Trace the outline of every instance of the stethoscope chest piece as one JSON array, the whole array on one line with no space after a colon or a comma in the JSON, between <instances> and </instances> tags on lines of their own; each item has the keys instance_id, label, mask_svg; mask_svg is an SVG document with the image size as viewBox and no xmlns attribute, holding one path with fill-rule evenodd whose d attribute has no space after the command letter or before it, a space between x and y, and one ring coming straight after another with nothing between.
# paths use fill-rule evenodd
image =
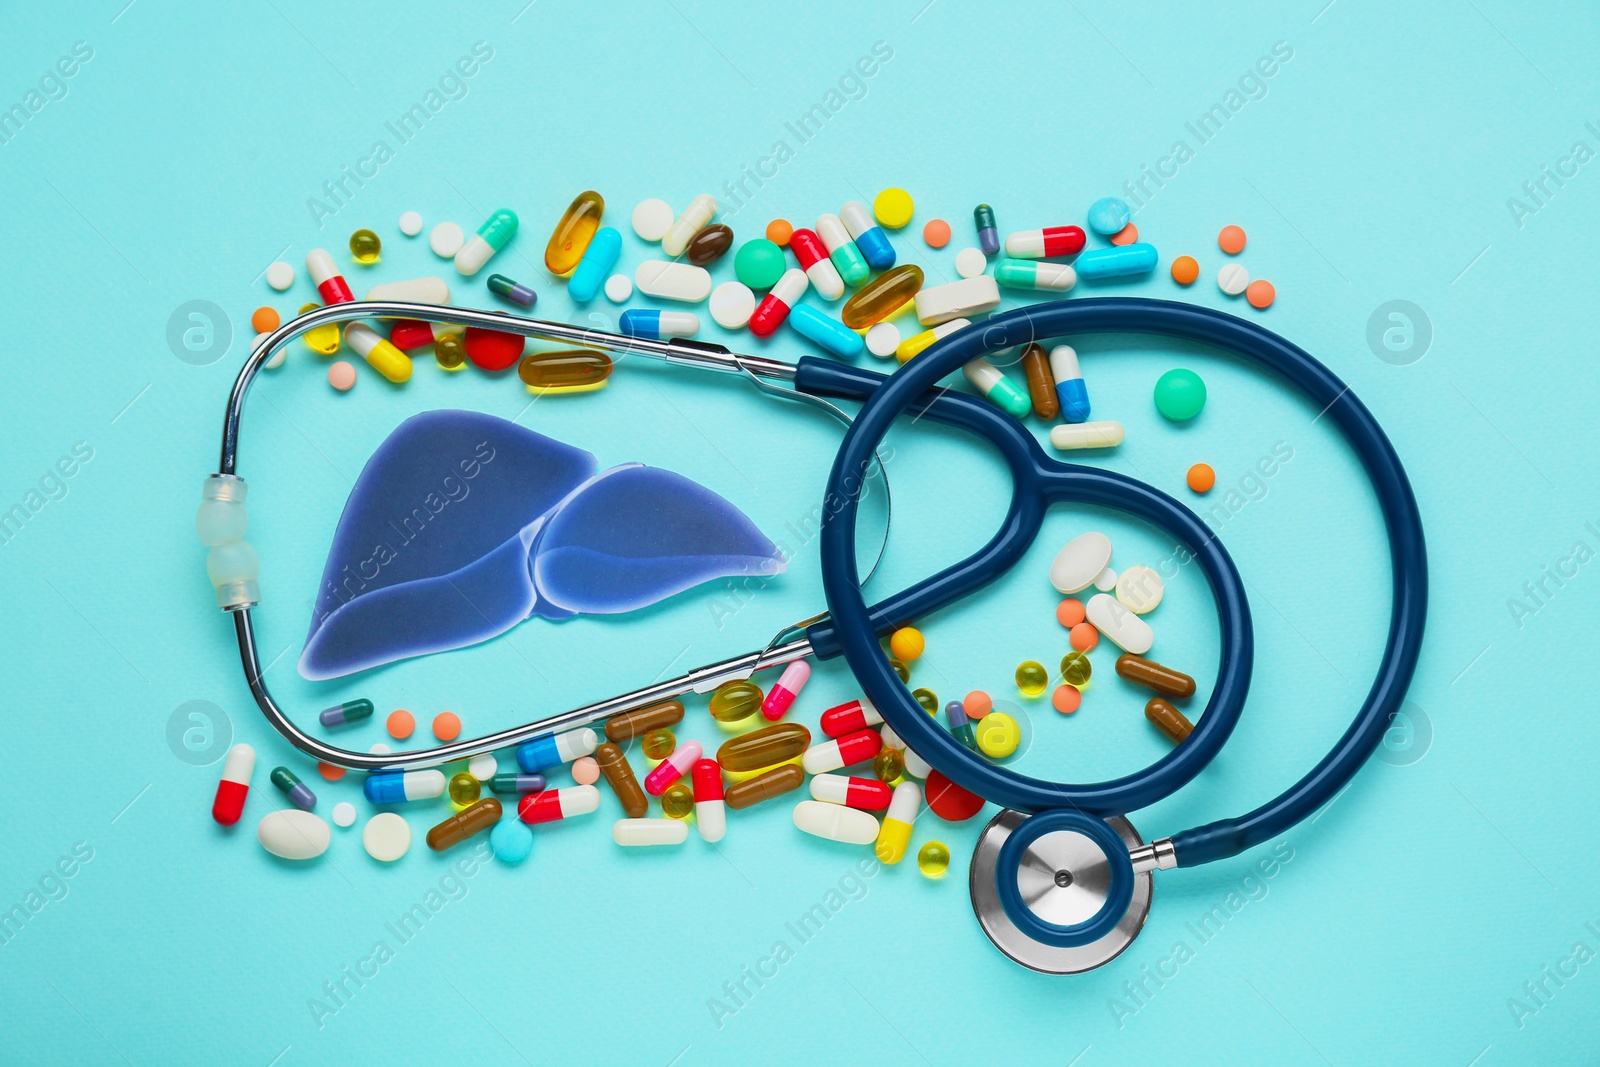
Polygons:
<instances>
[{"instance_id":1,"label":"stethoscope chest piece","mask_svg":"<svg viewBox=\"0 0 1600 1067\"><path fill-rule=\"evenodd\" d=\"M1147 918L1152 895L1151 872L1133 873L1127 854L1144 843L1129 821L1119 816L1102 821L1074 812L1050 812L1031 817L1009 808L1000 812L985 828L976 844L970 869L970 895L978 921L993 944L1014 961L1038 972L1063 975L1085 972L1105 964L1123 952L1141 930Z\"/></svg>"}]
</instances>

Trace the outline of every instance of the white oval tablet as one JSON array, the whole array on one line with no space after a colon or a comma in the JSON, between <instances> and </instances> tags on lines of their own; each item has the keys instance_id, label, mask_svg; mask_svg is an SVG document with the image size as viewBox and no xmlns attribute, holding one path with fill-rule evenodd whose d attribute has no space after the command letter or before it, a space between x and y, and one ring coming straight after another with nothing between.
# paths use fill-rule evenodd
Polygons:
<instances>
[{"instance_id":1,"label":"white oval tablet","mask_svg":"<svg viewBox=\"0 0 1600 1067\"><path fill-rule=\"evenodd\" d=\"M864 336L865 346L872 355L884 359L892 358L903 337L898 327L890 322L879 322L868 329Z\"/></svg>"},{"instance_id":2,"label":"white oval tablet","mask_svg":"<svg viewBox=\"0 0 1600 1067\"><path fill-rule=\"evenodd\" d=\"M634 287L632 280L625 274L614 274L609 277L605 283L604 290L606 297L614 303L620 304L628 300L632 295Z\"/></svg>"},{"instance_id":3,"label":"white oval tablet","mask_svg":"<svg viewBox=\"0 0 1600 1067\"><path fill-rule=\"evenodd\" d=\"M1057 555L1051 565L1049 576L1052 585L1063 594L1077 593L1089 587L1107 566L1112 553L1112 544L1107 536L1098 532L1088 532L1069 541Z\"/></svg>"},{"instance_id":4,"label":"white oval tablet","mask_svg":"<svg viewBox=\"0 0 1600 1067\"><path fill-rule=\"evenodd\" d=\"M400 216L398 222L399 229L405 236L414 237L420 234L424 224L421 214L415 211L407 211Z\"/></svg>"},{"instance_id":5,"label":"white oval tablet","mask_svg":"<svg viewBox=\"0 0 1600 1067\"><path fill-rule=\"evenodd\" d=\"M286 262L278 261L270 265L265 272L265 278L270 287L278 291L284 291L291 287L295 279L295 272L292 266Z\"/></svg>"},{"instance_id":6,"label":"white oval tablet","mask_svg":"<svg viewBox=\"0 0 1600 1067\"><path fill-rule=\"evenodd\" d=\"M1052 428L1050 435L1051 445L1060 450L1073 450L1117 447L1123 442L1125 434L1123 425L1119 422L1110 420L1072 424L1059 424Z\"/></svg>"},{"instance_id":7,"label":"white oval tablet","mask_svg":"<svg viewBox=\"0 0 1600 1067\"><path fill-rule=\"evenodd\" d=\"M322 855L330 845L331 833L328 824L314 813L297 809L285 809L268 812L258 823L258 839L263 848L274 855L290 860L307 860Z\"/></svg>"},{"instance_id":8,"label":"white oval tablet","mask_svg":"<svg viewBox=\"0 0 1600 1067\"><path fill-rule=\"evenodd\" d=\"M1164 592L1164 584L1159 574L1149 566L1137 565L1123 570L1116 581L1115 596L1121 603L1136 614L1142 615L1154 610L1161 602Z\"/></svg>"},{"instance_id":9,"label":"white oval tablet","mask_svg":"<svg viewBox=\"0 0 1600 1067\"><path fill-rule=\"evenodd\" d=\"M342 828L347 828L353 824L357 817L357 810L353 804L347 801L342 801L334 805L331 813L331 817L334 824Z\"/></svg>"},{"instance_id":10,"label":"white oval tablet","mask_svg":"<svg viewBox=\"0 0 1600 1067\"><path fill-rule=\"evenodd\" d=\"M468 765L468 772L476 779L481 782L490 780L498 772L498 761L492 753L484 753L472 758Z\"/></svg>"},{"instance_id":11,"label":"white oval tablet","mask_svg":"<svg viewBox=\"0 0 1600 1067\"><path fill-rule=\"evenodd\" d=\"M934 326L958 318L970 317L991 311L999 305L1001 299L997 283L993 277L985 275L922 289L914 297L916 316L923 326Z\"/></svg>"},{"instance_id":12,"label":"white oval tablet","mask_svg":"<svg viewBox=\"0 0 1600 1067\"><path fill-rule=\"evenodd\" d=\"M684 820L669 818L625 818L613 823L613 839L617 845L627 846L680 845L687 839L688 828Z\"/></svg>"},{"instance_id":13,"label":"white oval tablet","mask_svg":"<svg viewBox=\"0 0 1600 1067\"><path fill-rule=\"evenodd\" d=\"M450 304L450 289L448 283L442 278L430 276L402 281L379 284L368 290L365 299L369 301L398 301L435 304Z\"/></svg>"},{"instance_id":14,"label":"white oval tablet","mask_svg":"<svg viewBox=\"0 0 1600 1067\"><path fill-rule=\"evenodd\" d=\"M408 822L401 816L392 812L382 812L372 817L364 827L362 836L363 846L373 858L382 862L393 862L405 855L410 846L412 834Z\"/></svg>"},{"instance_id":15,"label":"white oval tablet","mask_svg":"<svg viewBox=\"0 0 1600 1067\"><path fill-rule=\"evenodd\" d=\"M651 198L640 202L634 209L631 218L632 227L639 237L648 242L659 242L671 227L676 217L675 212L663 199Z\"/></svg>"},{"instance_id":16,"label":"white oval tablet","mask_svg":"<svg viewBox=\"0 0 1600 1067\"><path fill-rule=\"evenodd\" d=\"M1108 566L1096 577L1093 584L1098 591L1110 593L1116 586L1118 577L1116 572Z\"/></svg>"},{"instance_id":17,"label":"white oval tablet","mask_svg":"<svg viewBox=\"0 0 1600 1067\"><path fill-rule=\"evenodd\" d=\"M662 260L647 260L636 267L633 280L641 293L662 299L696 303L706 300L712 289L711 276L706 269L689 264Z\"/></svg>"},{"instance_id":18,"label":"white oval tablet","mask_svg":"<svg viewBox=\"0 0 1600 1067\"><path fill-rule=\"evenodd\" d=\"M868 812L822 801L809 800L799 802L793 810L793 820L796 827L802 831L825 839L850 844L865 845L875 842L880 830L880 823Z\"/></svg>"},{"instance_id":19,"label":"white oval tablet","mask_svg":"<svg viewBox=\"0 0 1600 1067\"><path fill-rule=\"evenodd\" d=\"M738 281L727 281L717 286L710 295L709 308L711 316L718 325L731 330L746 327L757 305L755 294L749 287Z\"/></svg>"},{"instance_id":20,"label":"white oval tablet","mask_svg":"<svg viewBox=\"0 0 1600 1067\"><path fill-rule=\"evenodd\" d=\"M452 222L445 222L436 225L430 233L429 241L430 247L434 253L442 258L453 258L461 249L465 243L465 236L460 226Z\"/></svg>"},{"instance_id":21,"label":"white oval tablet","mask_svg":"<svg viewBox=\"0 0 1600 1067\"><path fill-rule=\"evenodd\" d=\"M1127 652L1143 656L1153 645L1153 632L1150 626L1110 594L1098 593L1085 604L1086 618L1101 634Z\"/></svg>"},{"instance_id":22,"label":"white oval tablet","mask_svg":"<svg viewBox=\"0 0 1600 1067\"><path fill-rule=\"evenodd\" d=\"M955 268L958 275L965 280L985 274L989 261L980 248L968 247L958 253L955 260Z\"/></svg>"},{"instance_id":23,"label":"white oval tablet","mask_svg":"<svg viewBox=\"0 0 1600 1067\"><path fill-rule=\"evenodd\" d=\"M1245 291L1249 284L1250 278L1247 270L1239 263L1226 263L1219 269L1217 277L1217 284L1224 293L1231 296L1236 296Z\"/></svg>"},{"instance_id":24,"label":"white oval tablet","mask_svg":"<svg viewBox=\"0 0 1600 1067\"><path fill-rule=\"evenodd\" d=\"M370 754L392 754L392 748L383 742L375 742L368 750Z\"/></svg>"}]
</instances>

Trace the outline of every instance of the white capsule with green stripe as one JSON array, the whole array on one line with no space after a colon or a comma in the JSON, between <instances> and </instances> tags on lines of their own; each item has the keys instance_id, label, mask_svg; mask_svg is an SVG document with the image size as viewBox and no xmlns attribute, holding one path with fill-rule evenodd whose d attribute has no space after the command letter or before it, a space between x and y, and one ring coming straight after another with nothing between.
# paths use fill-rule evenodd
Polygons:
<instances>
[{"instance_id":1,"label":"white capsule with green stripe","mask_svg":"<svg viewBox=\"0 0 1600 1067\"><path fill-rule=\"evenodd\" d=\"M1014 383L1002 372L987 360L980 357L969 362L963 366L962 371L967 380L985 396L1009 414L1018 419L1024 419L1031 410L1031 401L1027 392Z\"/></svg>"},{"instance_id":2,"label":"white capsule with green stripe","mask_svg":"<svg viewBox=\"0 0 1600 1067\"><path fill-rule=\"evenodd\" d=\"M1071 265L1037 261L1010 259L1002 259L995 264L994 279L999 286L1014 289L1064 291L1072 289L1077 279L1077 273Z\"/></svg>"},{"instance_id":3,"label":"white capsule with green stripe","mask_svg":"<svg viewBox=\"0 0 1600 1067\"><path fill-rule=\"evenodd\" d=\"M839 216L825 213L816 220L816 231L843 281L850 286L858 286L870 276L870 268Z\"/></svg>"}]
</instances>

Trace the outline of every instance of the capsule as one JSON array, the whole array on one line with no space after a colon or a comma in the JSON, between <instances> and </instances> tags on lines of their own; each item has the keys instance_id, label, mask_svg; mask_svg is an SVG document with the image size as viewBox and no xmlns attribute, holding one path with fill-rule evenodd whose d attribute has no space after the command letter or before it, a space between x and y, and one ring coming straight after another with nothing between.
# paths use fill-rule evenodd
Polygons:
<instances>
[{"instance_id":1,"label":"capsule","mask_svg":"<svg viewBox=\"0 0 1600 1067\"><path fill-rule=\"evenodd\" d=\"M840 210L840 218L860 253L872 270L886 271L894 266L896 258L895 250L867 207L859 202L852 201L844 204Z\"/></svg>"},{"instance_id":2,"label":"capsule","mask_svg":"<svg viewBox=\"0 0 1600 1067\"><path fill-rule=\"evenodd\" d=\"M922 287L925 278L921 268L913 264L906 264L888 271L859 289L844 305L841 315L844 325L854 330L863 330L892 317L909 302Z\"/></svg>"},{"instance_id":3,"label":"capsule","mask_svg":"<svg viewBox=\"0 0 1600 1067\"><path fill-rule=\"evenodd\" d=\"M656 729L675 725L683 719L684 708L682 703L674 700L653 705L615 716L606 722L605 731L606 738L613 742L626 742L645 735Z\"/></svg>"},{"instance_id":4,"label":"capsule","mask_svg":"<svg viewBox=\"0 0 1600 1067\"><path fill-rule=\"evenodd\" d=\"M1146 243L1135 243L1127 245L1096 249L1080 257L1075 264L1078 276L1085 279L1100 279L1138 275L1147 273L1157 267L1158 253L1155 247Z\"/></svg>"},{"instance_id":5,"label":"capsule","mask_svg":"<svg viewBox=\"0 0 1600 1067\"><path fill-rule=\"evenodd\" d=\"M1086 232L1075 224L1012 233L1006 237L1004 246L1007 256L1022 259L1033 259L1072 256L1082 251L1086 242Z\"/></svg>"},{"instance_id":6,"label":"capsule","mask_svg":"<svg viewBox=\"0 0 1600 1067\"><path fill-rule=\"evenodd\" d=\"M487 288L494 294L525 307L533 307L537 299L536 291L504 275L492 274L487 280Z\"/></svg>"},{"instance_id":7,"label":"capsule","mask_svg":"<svg viewBox=\"0 0 1600 1067\"><path fill-rule=\"evenodd\" d=\"M621 255L622 239L620 232L612 227L603 227L595 232L577 267L568 280L568 293L571 299L580 303L588 302L597 294L610 276Z\"/></svg>"},{"instance_id":8,"label":"capsule","mask_svg":"<svg viewBox=\"0 0 1600 1067\"><path fill-rule=\"evenodd\" d=\"M995 264L994 278L997 285L1012 289L1036 291L1068 291L1076 285L1077 273L1071 265L1014 259L1002 259Z\"/></svg>"},{"instance_id":9,"label":"capsule","mask_svg":"<svg viewBox=\"0 0 1600 1067\"><path fill-rule=\"evenodd\" d=\"M695 197L662 238L662 251L667 256L675 258L684 254L690 242L698 232L711 223L718 209L717 200L708 194L702 194Z\"/></svg>"},{"instance_id":10,"label":"capsule","mask_svg":"<svg viewBox=\"0 0 1600 1067\"><path fill-rule=\"evenodd\" d=\"M604 353L590 349L565 349L532 353L524 357L518 364L518 377L532 390L554 390L596 387L605 383L613 368L612 360Z\"/></svg>"},{"instance_id":11,"label":"capsule","mask_svg":"<svg viewBox=\"0 0 1600 1067\"><path fill-rule=\"evenodd\" d=\"M810 782L810 791L815 800L868 811L884 810L890 805L892 789L885 783L878 780L825 773L813 777Z\"/></svg>"},{"instance_id":12,"label":"capsule","mask_svg":"<svg viewBox=\"0 0 1600 1067\"><path fill-rule=\"evenodd\" d=\"M542 792L546 788L547 782L545 776L537 773L517 772L502 772L491 775L488 784L492 792L507 795Z\"/></svg>"},{"instance_id":13,"label":"capsule","mask_svg":"<svg viewBox=\"0 0 1600 1067\"><path fill-rule=\"evenodd\" d=\"M873 843L880 833L877 820L867 812L811 799L797 804L792 815L795 826L803 832L828 840L849 844L864 845Z\"/></svg>"},{"instance_id":14,"label":"capsule","mask_svg":"<svg viewBox=\"0 0 1600 1067\"><path fill-rule=\"evenodd\" d=\"M870 729L865 729L817 744L806 751L802 758L802 766L806 773L815 774L824 773L873 759L882 747L882 739L878 733Z\"/></svg>"},{"instance_id":15,"label":"capsule","mask_svg":"<svg viewBox=\"0 0 1600 1067\"><path fill-rule=\"evenodd\" d=\"M272 783L283 792L296 807L306 811L314 810L316 803L316 796L296 775L286 767L281 766L274 769L269 776Z\"/></svg>"},{"instance_id":16,"label":"capsule","mask_svg":"<svg viewBox=\"0 0 1600 1067\"><path fill-rule=\"evenodd\" d=\"M789 792L801 785L805 778L805 770L792 763L788 763L727 787L724 798L727 807L738 810Z\"/></svg>"},{"instance_id":17,"label":"capsule","mask_svg":"<svg viewBox=\"0 0 1600 1067\"><path fill-rule=\"evenodd\" d=\"M981 393L1009 414L1018 419L1025 418L1031 409L1031 402L1027 393L1018 387L1002 372L981 356L963 365L963 375Z\"/></svg>"},{"instance_id":18,"label":"capsule","mask_svg":"<svg viewBox=\"0 0 1600 1067\"><path fill-rule=\"evenodd\" d=\"M604 199L598 192L587 190L578 195L565 211L553 230L545 251L545 261L548 271L558 276L567 275L578 266L598 229L604 212Z\"/></svg>"},{"instance_id":19,"label":"capsule","mask_svg":"<svg viewBox=\"0 0 1600 1067\"><path fill-rule=\"evenodd\" d=\"M1124 439L1125 433L1123 424L1113 420L1057 425L1050 431L1050 442L1056 449L1064 450L1110 448L1119 446Z\"/></svg>"},{"instance_id":20,"label":"capsule","mask_svg":"<svg viewBox=\"0 0 1600 1067\"><path fill-rule=\"evenodd\" d=\"M969 319L957 318L926 330L902 341L897 347L894 354L898 362L903 364L941 339L972 324Z\"/></svg>"},{"instance_id":21,"label":"capsule","mask_svg":"<svg viewBox=\"0 0 1600 1067\"><path fill-rule=\"evenodd\" d=\"M682 777L703 754L702 746L696 741L691 740L684 743L671 753L645 777L644 786L646 792L653 796L658 796L673 782Z\"/></svg>"},{"instance_id":22,"label":"capsule","mask_svg":"<svg viewBox=\"0 0 1600 1067\"><path fill-rule=\"evenodd\" d=\"M405 383L412 374L413 365L410 357L363 322L351 322L344 328L344 341L386 379L395 384Z\"/></svg>"},{"instance_id":23,"label":"capsule","mask_svg":"<svg viewBox=\"0 0 1600 1067\"><path fill-rule=\"evenodd\" d=\"M761 713L774 722L783 717L785 712L794 706L794 698L800 695L800 690L804 689L807 681L811 676L811 664L804 659L798 659L785 667L777 682L767 694L767 699L761 702Z\"/></svg>"},{"instance_id":24,"label":"capsule","mask_svg":"<svg viewBox=\"0 0 1600 1067\"><path fill-rule=\"evenodd\" d=\"M1047 353L1041 345L1031 342L1022 347L1021 361L1034 414L1041 419L1048 421L1054 420L1060 413L1060 405Z\"/></svg>"},{"instance_id":25,"label":"capsule","mask_svg":"<svg viewBox=\"0 0 1600 1067\"><path fill-rule=\"evenodd\" d=\"M405 319L394 321L390 328L389 340L397 348L405 353L434 343L447 336L460 336L464 329L461 325L425 322L418 320Z\"/></svg>"},{"instance_id":26,"label":"capsule","mask_svg":"<svg viewBox=\"0 0 1600 1067\"><path fill-rule=\"evenodd\" d=\"M700 328L700 320L695 313L633 308L623 311L619 319L619 331L625 335L654 340L694 336Z\"/></svg>"},{"instance_id":27,"label":"capsule","mask_svg":"<svg viewBox=\"0 0 1600 1067\"><path fill-rule=\"evenodd\" d=\"M212 811L213 819L221 825L230 826L236 824L241 816L247 796L256 758L255 750L248 744L241 743L233 746L229 751L215 795Z\"/></svg>"},{"instance_id":28,"label":"capsule","mask_svg":"<svg viewBox=\"0 0 1600 1067\"><path fill-rule=\"evenodd\" d=\"M734 235L732 229L726 225L718 223L707 226L694 235L686 249L686 257L692 265L706 267L723 257L732 246Z\"/></svg>"},{"instance_id":29,"label":"capsule","mask_svg":"<svg viewBox=\"0 0 1600 1067\"><path fill-rule=\"evenodd\" d=\"M516 749L516 758L521 770L528 772L537 772L569 762L579 757L591 754L596 748L599 738L593 729L584 727L557 734L544 734L525 743Z\"/></svg>"},{"instance_id":30,"label":"capsule","mask_svg":"<svg viewBox=\"0 0 1600 1067\"><path fill-rule=\"evenodd\" d=\"M554 821L594 812L599 807L600 793L593 785L580 785L524 795L518 802L518 816L524 823L536 824Z\"/></svg>"},{"instance_id":31,"label":"capsule","mask_svg":"<svg viewBox=\"0 0 1600 1067\"><path fill-rule=\"evenodd\" d=\"M1182 743L1193 730L1193 725L1179 710L1166 700L1156 697L1147 703L1145 713L1147 720L1154 724L1170 739L1175 743Z\"/></svg>"},{"instance_id":32,"label":"capsule","mask_svg":"<svg viewBox=\"0 0 1600 1067\"><path fill-rule=\"evenodd\" d=\"M1062 417L1069 423L1085 423L1090 415L1090 402L1075 350L1070 345L1058 345L1050 351L1049 362Z\"/></svg>"},{"instance_id":33,"label":"capsule","mask_svg":"<svg viewBox=\"0 0 1600 1067\"><path fill-rule=\"evenodd\" d=\"M1131 653L1124 653L1116 660L1116 673L1123 678L1167 696L1177 698L1188 698L1196 692L1196 684L1192 677L1156 662Z\"/></svg>"},{"instance_id":34,"label":"capsule","mask_svg":"<svg viewBox=\"0 0 1600 1067\"><path fill-rule=\"evenodd\" d=\"M836 706L823 712L820 721L820 728L823 734L830 738L837 738L882 723L883 719L873 704L865 696L857 700Z\"/></svg>"},{"instance_id":35,"label":"capsule","mask_svg":"<svg viewBox=\"0 0 1600 1067\"><path fill-rule=\"evenodd\" d=\"M632 818L640 818L648 812L649 803L621 746L614 742L608 741L598 746L593 755L604 777L618 798L626 815Z\"/></svg>"},{"instance_id":36,"label":"capsule","mask_svg":"<svg viewBox=\"0 0 1600 1067\"><path fill-rule=\"evenodd\" d=\"M362 698L346 702L326 709L319 713L319 721L325 727L330 727L357 722L368 718L373 714L374 706L370 700Z\"/></svg>"},{"instance_id":37,"label":"capsule","mask_svg":"<svg viewBox=\"0 0 1600 1067\"><path fill-rule=\"evenodd\" d=\"M803 754L811 744L811 733L806 727L798 723L779 723L744 734L725 742L718 751L716 763L730 772L740 772L756 770L788 761Z\"/></svg>"},{"instance_id":38,"label":"capsule","mask_svg":"<svg viewBox=\"0 0 1600 1067\"><path fill-rule=\"evenodd\" d=\"M750 318L749 329L756 337L769 337L782 324L806 291L810 283L806 272L798 268L789 268L780 278L764 298Z\"/></svg>"},{"instance_id":39,"label":"capsule","mask_svg":"<svg viewBox=\"0 0 1600 1067\"><path fill-rule=\"evenodd\" d=\"M702 759L695 762L692 769L692 777L695 803L696 825L703 839L712 843L719 841L725 836L726 822L724 791L721 769L716 760Z\"/></svg>"},{"instance_id":40,"label":"capsule","mask_svg":"<svg viewBox=\"0 0 1600 1067\"><path fill-rule=\"evenodd\" d=\"M323 249L313 249L308 252L305 260L307 271L326 305L355 301L354 294L344 277L339 274L330 253Z\"/></svg>"},{"instance_id":41,"label":"capsule","mask_svg":"<svg viewBox=\"0 0 1600 1067\"><path fill-rule=\"evenodd\" d=\"M975 753L980 751L973 728L961 701L950 701L945 708L946 714L951 733L969 750Z\"/></svg>"},{"instance_id":42,"label":"capsule","mask_svg":"<svg viewBox=\"0 0 1600 1067\"><path fill-rule=\"evenodd\" d=\"M904 857L911 837L912 825L920 810L922 798L921 787L914 782L902 781L894 790L888 809L877 836L875 851L879 862L890 865L897 864Z\"/></svg>"},{"instance_id":43,"label":"capsule","mask_svg":"<svg viewBox=\"0 0 1600 1067\"><path fill-rule=\"evenodd\" d=\"M906 745L905 741L898 736L889 725L885 724L879 731L884 747L898 750L902 753L905 773L917 778L926 779L932 770L931 766Z\"/></svg>"},{"instance_id":44,"label":"capsule","mask_svg":"<svg viewBox=\"0 0 1600 1067\"><path fill-rule=\"evenodd\" d=\"M830 259L844 283L851 286L857 286L871 275L870 267L838 215L824 214L817 219L815 231L828 253Z\"/></svg>"},{"instance_id":45,"label":"capsule","mask_svg":"<svg viewBox=\"0 0 1600 1067\"><path fill-rule=\"evenodd\" d=\"M994 213L989 204L979 204L974 210L974 217L980 247L986 257L991 258L998 254L1001 246Z\"/></svg>"},{"instance_id":46,"label":"capsule","mask_svg":"<svg viewBox=\"0 0 1600 1067\"><path fill-rule=\"evenodd\" d=\"M369 776L364 783L363 792L367 799L374 804L393 804L434 798L443 794L447 783L445 775L436 769L414 771L378 773Z\"/></svg>"},{"instance_id":47,"label":"capsule","mask_svg":"<svg viewBox=\"0 0 1600 1067\"><path fill-rule=\"evenodd\" d=\"M455 266L459 273L465 276L474 275L500 250L510 241L517 231L519 223L517 215L509 209L499 209L490 215L454 257Z\"/></svg>"},{"instance_id":48,"label":"capsule","mask_svg":"<svg viewBox=\"0 0 1600 1067\"><path fill-rule=\"evenodd\" d=\"M842 322L809 305L799 304L792 308L788 320L791 327L798 333L830 353L842 359L850 359L860 354L864 347L862 335L845 326Z\"/></svg>"},{"instance_id":49,"label":"capsule","mask_svg":"<svg viewBox=\"0 0 1600 1067\"><path fill-rule=\"evenodd\" d=\"M614 842L620 846L639 846L682 845L687 839L687 824L681 820L674 818L628 818L614 822L612 834Z\"/></svg>"},{"instance_id":50,"label":"capsule","mask_svg":"<svg viewBox=\"0 0 1600 1067\"><path fill-rule=\"evenodd\" d=\"M791 236L790 246L811 284L822 298L827 301L837 300L843 295L844 289L843 279L829 257L826 247L815 232L807 229L796 229Z\"/></svg>"},{"instance_id":51,"label":"capsule","mask_svg":"<svg viewBox=\"0 0 1600 1067\"><path fill-rule=\"evenodd\" d=\"M715 721L728 726L739 724L757 712L764 697L760 687L744 679L724 683L713 692L709 702L709 712Z\"/></svg>"},{"instance_id":52,"label":"capsule","mask_svg":"<svg viewBox=\"0 0 1600 1067\"><path fill-rule=\"evenodd\" d=\"M444 851L483 831L492 829L500 820L502 813L502 803L494 798L483 798L431 828L425 838L430 849L437 852Z\"/></svg>"}]
</instances>

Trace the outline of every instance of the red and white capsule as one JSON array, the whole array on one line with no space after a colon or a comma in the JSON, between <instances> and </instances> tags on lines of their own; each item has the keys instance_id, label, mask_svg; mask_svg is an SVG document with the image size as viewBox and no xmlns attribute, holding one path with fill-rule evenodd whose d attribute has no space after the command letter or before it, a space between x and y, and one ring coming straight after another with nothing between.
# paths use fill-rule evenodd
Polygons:
<instances>
[{"instance_id":1,"label":"red and white capsule","mask_svg":"<svg viewBox=\"0 0 1600 1067\"><path fill-rule=\"evenodd\" d=\"M692 777L697 828L703 839L714 844L725 836L726 824L724 790L721 767L715 760L701 759L693 764Z\"/></svg>"},{"instance_id":2,"label":"red and white capsule","mask_svg":"<svg viewBox=\"0 0 1600 1067\"><path fill-rule=\"evenodd\" d=\"M873 704L867 698L863 698L833 707L823 712L820 721L820 727L825 737L836 738L879 724L884 721Z\"/></svg>"},{"instance_id":3,"label":"red and white capsule","mask_svg":"<svg viewBox=\"0 0 1600 1067\"><path fill-rule=\"evenodd\" d=\"M811 284L822 298L829 301L838 300L844 294L844 281L830 258L828 250L818 234L809 229L796 229L791 236L790 245Z\"/></svg>"},{"instance_id":4,"label":"red and white capsule","mask_svg":"<svg viewBox=\"0 0 1600 1067\"><path fill-rule=\"evenodd\" d=\"M257 754L251 745L242 743L232 747L227 756L221 779L217 788L212 811L214 821L225 826L233 826L240 819L247 796Z\"/></svg>"},{"instance_id":5,"label":"red and white capsule","mask_svg":"<svg viewBox=\"0 0 1600 1067\"><path fill-rule=\"evenodd\" d=\"M808 288L810 283L807 273L803 269L791 268L786 271L763 299L750 318L748 325L751 332L757 337L767 337L776 331L787 318L792 307L797 304Z\"/></svg>"},{"instance_id":6,"label":"red and white capsule","mask_svg":"<svg viewBox=\"0 0 1600 1067\"><path fill-rule=\"evenodd\" d=\"M798 660L788 665L763 702L762 709L764 716L771 721L779 720L790 708L810 677L811 667L806 660Z\"/></svg>"},{"instance_id":7,"label":"red and white capsule","mask_svg":"<svg viewBox=\"0 0 1600 1067\"><path fill-rule=\"evenodd\" d=\"M702 747L699 742L690 740L680 745L648 774L643 782L646 792L653 796L660 796L671 783L682 777L703 754Z\"/></svg>"},{"instance_id":8,"label":"red and white capsule","mask_svg":"<svg viewBox=\"0 0 1600 1067\"><path fill-rule=\"evenodd\" d=\"M1087 242L1084 229L1074 225L1067 225L1012 233L1006 237L1005 251L1008 256L1023 259L1033 259L1071 256L1081 252Z\"/></svg>"},{"instance_id":9,"label":"red and white capsule","mask_svg":"<svg viewBox=\"0 0 1600 1067\"><path fill-rule=\"evenodd\" d=\"M866 811L887 810L892 797L892 788L879 780L833 774L819 774L809 780L812 797L819 801L841 805Z\"/></svg>"},{"instance_id":10,"label":"red and white capsule","mask_svg":"<svg viewBox=\"0 0 1600 1067\"><path fill-rule=\"evenodd\" d=\"M591 785L580 785L523 795L518 803L518 815L523 822L530 824L539 824L591 813L597 810L600 800L599 790Z\"/></svg>"},{"instance_id":11,"label":"red and white capsule","mask_svg":"<svg viewBox=\"0 0 1600 1067\"><path fill-rule=\"evenodd\" d=\"M330 253L322 249L313 249L307 253L306 262L307 271L327 305L354 301L353 292L343 276L339 274Z\"/></svg>"},{"instance_id":12,"label":"red and white capsule","mask_svg":"<svg viewBox=\"0 0 1600 1067\"><path fill-rule=\"evenodd\" d=\"M882 740L875 730L863 729L836 739L830 740L811 747L802 755L802 769L809 774L822 774L873 759L882 748Z\"/></svg>"},{"instance_id":13,"label":"red and white capsule","mask_svg":"<svg viewBox=\"0 0 1600 1067\"><path fill-rule=\"evenodd\" d=\"M432 323L409 319L395 320L391 327L389 337L390 343L403 352L408 352L434 343L446 335L454 335L459 338L463 331L462 326L443 323Z\"/></svg>"}]
</instances>

